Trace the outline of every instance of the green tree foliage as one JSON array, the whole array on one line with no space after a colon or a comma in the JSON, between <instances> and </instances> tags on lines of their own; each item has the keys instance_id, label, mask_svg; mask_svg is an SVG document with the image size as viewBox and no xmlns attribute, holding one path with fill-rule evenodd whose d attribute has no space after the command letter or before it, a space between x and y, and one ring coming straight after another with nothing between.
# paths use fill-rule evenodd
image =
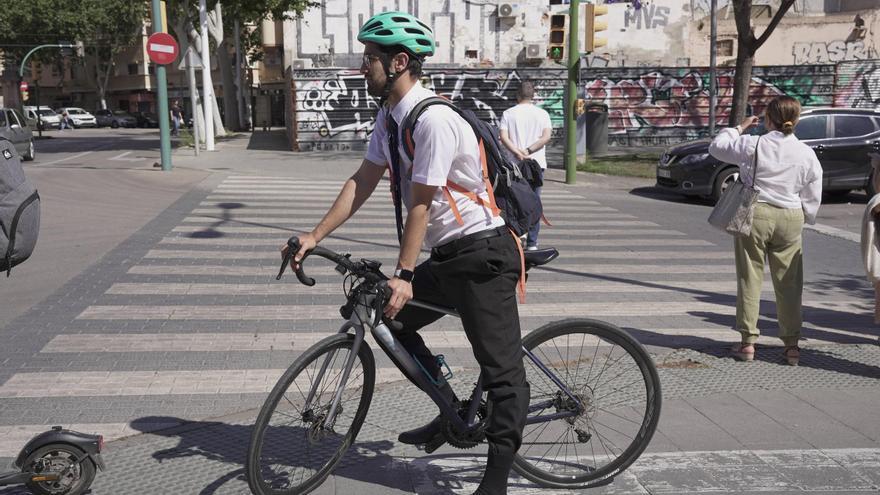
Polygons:
<instances>
[{"instance_id":1,"label":"green tree foliage","mask_svg":"<svg viewBox=\"0 0 880 495\"><path fill-rule=\"evenodd\" d=\"M145 3L128 0L1 0L0 5L0 42L8 59L17 60L33 46L64 41L79 41L85 44L87 51L98 49L109 53L133 44L140 33L145 13ZM43 60L52 59L58 56L58 52L44 51L35 56Z\"/></svg>"},{"instance_id":2,"label":"green tree foliage","mask_svg":"<svg viewBox=\"0 0 880 495\"><path fill-rule=\"evenodd\" d=\"M146 3L129 0L1 0L0 5L0 44L7 64L17 67L25 53L37 45L64 42L80 42L84 49L79 55L77 62L90 68L86 72L88 80L96 87L104 107L104 93L117 54L125 48L133 45L141 34L146 11ZM34 59L46 63L60 63L62 55L60 51L45 49L34 53Z\"/></svg>"}]
</instances>

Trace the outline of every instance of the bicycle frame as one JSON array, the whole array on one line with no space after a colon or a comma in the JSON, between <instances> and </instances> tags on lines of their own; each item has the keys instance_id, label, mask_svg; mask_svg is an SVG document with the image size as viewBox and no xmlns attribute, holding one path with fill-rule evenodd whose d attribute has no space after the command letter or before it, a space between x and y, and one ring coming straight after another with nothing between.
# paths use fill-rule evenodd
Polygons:
<instances>
[{"instance_id":1,"label":"bicycle frame","mask_svg":"<svg viewBox=\"0 0 880 495\"><path fill-rule=\"evenodd\" d=\"M482 393L482 372L470 397L470 406L464 419L459 415L457 409L441 393L439 388L427 378L413 356L405 350L392 331L381 319L376 319L374 306L376 296L372 294L361 294L361 299L347 322L339 329L338 333L348 333L353 330L355 337L351 352L344 366L343 372L327 417L324 424L333 426L341 397L368 327L380 346L402 369L405 374L429 395L444 416L458 432L466 432L476 429L481 422L476 420ZM569 398L577 405L577 409L530 417L526 419L526 424L540 423L578 415L586 407L572 392L539 358L523 347L524 354ZM317 391L317 387L335 355L335 351L326 357L310 389L303 409L308 409ZM407 304L458 318L457 312L451 309L419 301L413 300ZM529 405L528 414L553 407L553 399L536 404Z\"/></svg>"}]
</instances>

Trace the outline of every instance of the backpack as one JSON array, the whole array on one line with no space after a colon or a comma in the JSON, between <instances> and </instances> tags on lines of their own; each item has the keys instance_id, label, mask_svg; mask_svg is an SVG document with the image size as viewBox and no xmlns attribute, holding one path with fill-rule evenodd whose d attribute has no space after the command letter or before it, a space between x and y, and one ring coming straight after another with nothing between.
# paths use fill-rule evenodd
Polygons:
<instances>
[{"instance_id":1,"label":"backpack","mask_svg":"<svg viewBox=\"0 0 880 495\"><path fill-rule=\"evenodd\" d=\"M33 252L39 232L40 222L40 197L32 183L24 176L20 158L10 140L0 137L0 271L6 271L8 278L12 268L28 259Z\"/></svg>"},{"instance_id":2,"label":"backpack","mask_svg":"<svg viewBox=\"0 0 880 495\"><path fill-rule=\"evenodd\" d=\"M525 179L520 163L509 156L501 145L497 128L479 119L471 110L461 109L445 98L437 96L427 98L416 104L400 125L405 144L404 149L411 162L414 158L415 144L412 135L419 116L431 105L444 105L453 109L470 125L476 135L480 147L484 180L489 197L488 205L479 195L451 181L443 188L458 222L462 224L462 219L449 192L450 189L465 195L474 201L487 207L496 215L501 215L510 229L518 236L526 235L530 228L542 218L543 210L540 197L529 182Z\"/></svg>"}]
</instances>

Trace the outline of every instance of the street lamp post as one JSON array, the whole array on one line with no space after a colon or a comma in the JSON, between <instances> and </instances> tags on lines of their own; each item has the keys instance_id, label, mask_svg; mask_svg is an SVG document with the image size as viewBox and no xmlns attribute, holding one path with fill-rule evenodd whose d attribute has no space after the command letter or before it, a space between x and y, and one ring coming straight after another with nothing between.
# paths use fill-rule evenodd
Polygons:
<instances>
[{"instance_id":1,"label":"street lamp post","mask_svg":"<svg viewBox=\"0 0 880 495\"><path fill-rule=\"evenodd\" d=\"M52 47L65 49L68 48L74 48L75 46L69 43L57 43L55 44L47 44L39 45L30 50L23 58L20 64L19 71L19 87L24 79L24 71L28 58L37 51L43 48ZM35 92L36 114L38 137L42 137L42 122L39 105L39 81L35 81ZM24 102L20 97L22 114L24 114Z\"/></svg>"},{"instance_id":2,"label":"street lamp post","mask_svg":"<svg viewBox=\"0 0 880 495\"><path fill-rule=\"evenodd\" d=\"M714 136L715 132L716 111L717 101L717 83L716 64L717 30L717 0L711 0L710 11L710 75L710 86L709 133L710 137Z\"/></svg>"}]
</instances>

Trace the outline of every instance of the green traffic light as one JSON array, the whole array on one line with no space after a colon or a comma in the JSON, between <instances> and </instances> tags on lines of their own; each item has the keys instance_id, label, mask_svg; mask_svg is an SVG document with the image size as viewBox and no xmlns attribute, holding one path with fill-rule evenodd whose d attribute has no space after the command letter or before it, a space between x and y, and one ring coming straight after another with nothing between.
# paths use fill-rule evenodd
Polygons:
<instances>
[{"instance_id":1,"label":"green traffic light","mask_svg":"<svg viewBox=\"0 0 880 495\"><path fill-rule=\"evenodd\" d=\"M551 50L551 58L558 60L562 58L563 57L562 48L560 47L553 47Z\"/></svg>"}]
</instances>

